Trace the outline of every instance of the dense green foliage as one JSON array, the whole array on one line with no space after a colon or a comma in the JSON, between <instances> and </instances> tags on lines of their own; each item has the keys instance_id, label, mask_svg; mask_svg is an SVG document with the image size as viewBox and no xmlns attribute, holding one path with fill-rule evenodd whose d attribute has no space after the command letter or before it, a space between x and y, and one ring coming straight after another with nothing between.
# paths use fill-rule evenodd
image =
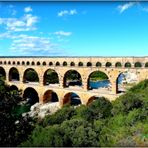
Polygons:
<instances>
[{"instance_id":1,"label":"dense green foliage","mask_svg":"<svg viewBox=\"0 0 148 148\"><path fill-rule=\"evenodd\" d=\"M82 146L141 146L148 146L148 123L147 125L148 117L147 119L148 111L148 80L145 80L132 88L124 95L121 96L111 103L105 98L99 98L97 99L87 106L82 105L76 108L73 106L66 106L56 112L55 114L46 116L42 122L39 122L35 129L33 131L28 140L22 143L21 146Z\"/></svg>"},{"instance_id":2,"label":"dense green foliage","mask_svg":"<svg viewBox=\"0 0 148 148\"><path fill-rule=\"evenodd\" d=\"M98 98L91 103L87 106L82 105L76 107L67 105L62 108L55 113L51 115L46 116L43 120L39 120L34 123L31 118L27 117L22 117L21 114L25 111L27 111L27 106L20 106L18 103L22 100L21 95L21 91L15 90L5 84L4 81L0 80L0 96L1 100L0 105L0 146L42 146L40 147L46 146L50 147L59 146L76 146L80 147L87 146L85 147L96 146L148 146L148 116L148 80L143 81L133 87L125 94L121 96L114 101L110 102L103 97Z\"/></svg>"},{"instance_id":3,"label":"dense green foliage","mask_svg":"<svg viewBox=\"0 0 148 148\"><path fill-rule=\"evenodd\" d=\"M10 86L8 86L3 82L5 81L0 80L0 119L0 146L16 146L26 139L30 133L32 131L33 127L30 122L31 122L31 119L28 117L23 117L15 111L18 104L22 99L20 96L21 96L21 92L17 90L13 90Z\"/></svg>"}]
</instances>

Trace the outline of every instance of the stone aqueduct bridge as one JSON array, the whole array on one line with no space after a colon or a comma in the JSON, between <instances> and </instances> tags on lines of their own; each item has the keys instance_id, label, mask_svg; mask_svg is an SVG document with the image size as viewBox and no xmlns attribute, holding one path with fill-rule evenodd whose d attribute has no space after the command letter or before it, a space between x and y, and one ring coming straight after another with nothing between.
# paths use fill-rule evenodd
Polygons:
<instances>
[{"instance_id":1,"label":"stone aqueduct bridge","mask_svg":"<svg viewBox=\"0 0 148 148\"><path fill-rule=\"evenodd\" d=\"M122 73L127 71L134 72L138 77L138 81L140 81L148 78L148 57L0 57L0 67L1 67L5 70L6 76L6 82L11 85L15 85L20 89L24 90L29 87L31 87L35 89L38 94L39 98L39 102L44 102L44 95L47 90L51 90L55 92L57 94L60 104L62 105L64 101L63 100L67 94L71 93L71 92L75 93L80 97L82 104L86 104L95 96L104 96L108 98L109 100L113 100L118 96L117 91L118 88L117 83L118 76ZM88 90L88 81L90 74L95 71L101 71L103 72L108 76L111 83L111 91L109 94L105 94L95 91ZM76 88L64 88L64 79L65 73L70 70L75 70L81 75L82 83L82 87ZM59 85L57 86L49 86L51 85L45 86L43 85L44 74L48 69L52 69L56 71L58 75L59 79ZM39 84L23 83L23 79L25 71L30 68L34 69L37 73L39 78ZM11 68L12 68L14 67L18 70L19 76L19 81L17 82L10 81L9 78L10 74L9 73ZM62 66L65 61L67 64L66 66Z\"/></svg>"}]
</instances>

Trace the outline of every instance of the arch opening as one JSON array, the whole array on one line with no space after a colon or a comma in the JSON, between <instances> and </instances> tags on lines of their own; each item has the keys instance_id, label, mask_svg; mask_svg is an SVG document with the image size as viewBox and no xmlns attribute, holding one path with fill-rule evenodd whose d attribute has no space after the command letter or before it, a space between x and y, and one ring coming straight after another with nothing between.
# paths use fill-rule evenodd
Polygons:
<instances>
[{"instance_id":1,"label":"arch opening","mask_svg":"<svg viewBox=\"0 0 148 148\"><path fill-rule=\"evenodd\" d=\"M97 62L96 65L96 67L101 67L103 65L99 62Z\"/></svg>"},{"instance_id":2,"label":"arch opening","mask_svg":"<svg viewBox=\"0 0 148 148\"><path fill-rule=\"evenodd\" d=\"M95 71L91 73L88 78L87 86L88 90L96 90L100 91L99 90L102 92L103 90L103 92L110 91L111 89L111 84L109 80L109 78L106 73L105 73L101 71Z\"/></svg>"},{"instance_id":3,"label":"arch opening","mask_svg":"<svg viewBox=\"0 0 148 148\"><path fill-rule=\"evenodd\" d=\"M99 97L93 96L89 98L86 105L88 105L92 103L94 101L98 99L99 99Z\"/></svg>"},{"instance_id":4,"label":"arch opening","mask_svg":"<svg viewBox=\"0 0 148 148\"><path fill-rule=\"evenodd\" d=\"M140 62L136 62L134 65L134 67L138 68L142 67L142 64Z\"/></svg>"},{"instance_id":5,"label":"arch opening","mask_svg":"<svg viewBox=\"0 0 148 148\"><path fill-rule=\"evenodd\" d=\"M79 106L78 105L82 104L80 97L75 93L71 92L69 93L68 93L64 96L63 101L63 105L68 104L75 106Z\"/></svg>"},{"instance_id":6,"label":"arch opening","mask_svg":"<svg viewBox=\"0 0 148 148\"><path fill-rule=\"evenodd\" d=\"M43 85L52 85L50 84L54 85L52 84L56 85L59 84L59 79L58 75L56 71L51 69L50 69L46 70L46 72L44 74L43 81Z\"/></svg>"},{"instance_id":7,"label":"arch opening","mask_svg":"<svg viewBox=\"0 0 148 148\"><path fill-rule=\"evenodd\" d=\"M59 100L57 95L54 91L50 90L48 90L44 93L43 98L43 103L47 103L48 102L52 103L60 101Z\"/></svg>"},{"instance_id":8,"label":"arch opening","mask_svg":"<svg viewBox=\"0 0 148 148\"><path fill-rule=\"evenodd\" d=\"M37 73L34 69L30 68L28 69L26 69L24 73L23 80L24 83L29 83L32 82L30 83L34 82L38 83L39 82L39 78Z\"/></svg>"},{"instance_id":9,"label":"arch opening","mask_svg":"<svg viewBox=\"0 0 148 148\"><path fill-rule=\"evenodd\" d=\"M75 70L70 70L66 72L64 76L63 87L81 87L82 85L82 79L80 74Z\"/></svg>"},{"instance_id":10,"label":"arch opening","mask_svg":"<svg viewBox=\"0 0 148 148\"><path fill-rule=\"evenodd\" d=\"M131 63L130 62L126 62L125 65L125 67L129 68L130 66L131 68Z\"/></svg>"},{"instance_id":11,"label":"arch opening","mask_svg":"<svg viewBox=\"0 0 148 148\"><path fill-rule=\"evenodd\" d=\"M9 70L9 81L19 81L20 79L19 73L17 69L13 67Z\"/></svg>"},{"instance_id":12,"label":"arch opening","mask_svg":"<svg viewBox=\"0 0 148 148\"><path fill-rule=\"evenodd\" d=\"M107 62L106 65L106 67L111 67L112 65L112 63L111 62Z\"/></svg>"},{"instance_id":13,"label":"arch opening","mask_svg":"<svg viewBox=\"0 0 148 148\"><path fill-rule=\"evenodd\" d=\"M125 92L134 85L135 85L135 84L138 80L138 78L136 74L135 73L126 71L127 72L123 72L118 75L116 82L116 92L119 93L124 93Z\"/></svg>"},{"instance_id":14,"label":"arch opening","mask_svg":"<svg viewBox=\"0 0 148 148\"><path fill-rule=\"evenodd\" d=\"M39 102L39 97L37 92L34 88L30 87L29 87L25 89L23 95L23 99L27 101L26 103L30 105L34 105L35 103Z\"/></svg>"},{"instance_id":15,"label":"arch opening","mask_svg":"<svg viewBox=\"0 0 148 148\"><path fill-rule=\"evenodd\" d=\"M83 66L83 62L79 62L78 65L79 66Z\"/></svg>"},{"instance_id":16,"label":"arch opening","mask_svg":"<svg viewBox=\"0 0 148 148\"><path fill-rule=\"evenodd\" d=\"M18 87L15 85L11 85L10 88L11 91L15 90L18 91Z\"/></svg>"},{"instance_id":17,"label":"arch opening","mask_svg":"<svg viewBox=\"0 0 148 148\"><path fill-rule=\"evenodd\" d=\"M4 68L2 67L0 67L0 77L1 79L6 80L6 73Z\"/></svg>"},{"instance_id":18,"label":"arch opening","mask_svg":"<svg viewBox=\"0 0 148 148\"><path fill-rule=\"evenodd\" d=\"M117 62L115 65L115 67L122 67L122 66L121 62Z\"/></svg>"}]
</instances>

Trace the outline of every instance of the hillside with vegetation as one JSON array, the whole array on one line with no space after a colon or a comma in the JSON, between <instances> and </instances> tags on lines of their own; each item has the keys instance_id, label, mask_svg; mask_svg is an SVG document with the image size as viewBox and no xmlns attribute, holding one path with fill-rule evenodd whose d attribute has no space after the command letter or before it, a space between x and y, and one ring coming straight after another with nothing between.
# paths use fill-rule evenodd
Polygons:
<instances>
[{"instance_id":1,"label":"hillside with vegetation","mask_svg":"<svg viewBox=\"0 0 148 148\"><path fill-rule=\"evenodd\" d=\"M1 126L0 139L0 146L32 146L30 147L39 146L47 146L52 147L57 146L61 147L72 146L72 147L79 146L87 146L85 147L95 146L148 146L148 116L148 80L146 80L141 82L133 87L125 94L121 96L114 101L110 102L105 98L99 98L97 99L87 106L82 105L77 107L67 105L62 108L55 113L51 115L46 116L43 120L35 119L31 119L28 117L23 117L15 113L14 114L14 110L22 98L20 96L21 92L16 90L12 90L2 81L0 81L0 96L1 100L0 107L0 121Z\"/></svg>"}]
</instances>

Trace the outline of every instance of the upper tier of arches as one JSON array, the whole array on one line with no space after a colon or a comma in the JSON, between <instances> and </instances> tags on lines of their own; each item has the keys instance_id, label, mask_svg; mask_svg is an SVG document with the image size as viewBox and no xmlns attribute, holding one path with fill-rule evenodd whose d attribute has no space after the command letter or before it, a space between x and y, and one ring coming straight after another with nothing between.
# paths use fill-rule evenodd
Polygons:
<instances>
[{"instance_id":1,"label":"upper tier of arches","mask_svg":"<svg viewBox=\"0 0 148 148\"><path fill-rule=\"evenodd\" d=\"M99 62L101 61L93 62L84 62L80 61L78 62L70 61L72 62L62 61L64 62L57 61L53 62L53 61L46 62L48 61L41 61L43 62L38 61L34 62L36 61L17 61L3 60L5 61L0 61L0 65L17 65L22 66L20 65L27 66L43 66L58 67L60 66L65 67L69 66L67 67L100 67L113 68L111 67L120 68L141 68L143 67L148 68L148 62L143 62L145 63L138 61L133 63L131 62L123 62L123 63L119 61L115 62L116 63L108 61L106 62Z\"/></svg>"}]
</instances>

